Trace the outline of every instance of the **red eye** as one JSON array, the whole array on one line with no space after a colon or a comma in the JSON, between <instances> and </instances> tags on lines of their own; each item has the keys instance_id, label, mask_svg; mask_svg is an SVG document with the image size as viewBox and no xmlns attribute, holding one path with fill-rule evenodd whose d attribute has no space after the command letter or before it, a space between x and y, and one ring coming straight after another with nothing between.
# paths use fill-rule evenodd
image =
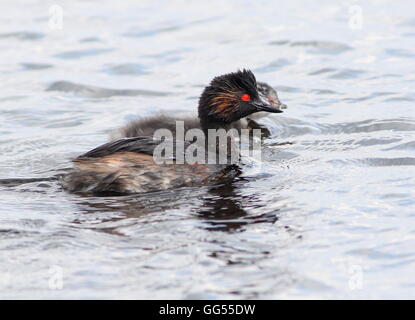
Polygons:
<instances>
[{"instance_id":1,"label":"red eye","mask_svg":"<svg viewBox=\"0 0 415 320\"><path fill-rule=\"evenodd\" d=\"M244 94L241 96L241 100L246 101L250 101L251 99L250 95L248 94Z\"/></svg>"}]
</instances>

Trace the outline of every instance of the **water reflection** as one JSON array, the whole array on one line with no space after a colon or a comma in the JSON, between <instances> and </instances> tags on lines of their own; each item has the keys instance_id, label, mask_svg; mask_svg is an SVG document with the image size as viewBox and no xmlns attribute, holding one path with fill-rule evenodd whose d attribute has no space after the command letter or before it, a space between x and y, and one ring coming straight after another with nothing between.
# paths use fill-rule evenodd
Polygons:
<instances>
[{"instance_id":1,"label":"water reflection","mask_svg":"<svg viewBox=\"0 0 415 320\"><path fill-rule=\"evenodd\" d=\"M126 220L139 224L149 215L156 214L152 218L152 222L156 219L164 220L159 213L170 219L169 215L172 210L189 211L195 213L197 218L203 220L201 227L206 230L215 231L239 232L244 231L243 227L248 224L263 223L275 223L278 219L276 214L277 210L264 214L251 214L250 209L259 207L259 195L241 195L239 188L245 181L239 180L234 182L207 187L195 188L183 188L179 190L158 192L118 197L88 197L76 196L75 200L82 214L77 216L72 222L78 227L93 229L114 234L120 234L116 228L125 225ZM183 219L193 219L194 216L186 214Z\"/></svg>"},{"instance_id":2,"label":"water reflection","mask_svg":"<svg viewBox=\"0 0 415 320\"><path fill-rule=\"evenodd\" d=\"M168 212L172 210L178 210L182 208L185 203L189 203L203 188L196 190L192 190L193 188L184 188L172 191L172 190L125 196L103 197L76 196L75 200L80 212L73 221L75 227L95 230L120 235L118 228L125 225L125 223L134 224L146 223L145 219L155 213L152 222L166 218L171 218Z\"/></svg>"},{"instance_id":3,"label":"water reflection","mask_svg":"<svg viewBox=\"0 0 415 320\"><path fill-rule=\"evenodd\" d=\"M238 231L244 231L242 227L248 224L265 222L274 223L278 220L277 215L273 213L269 215L263 214L257 215L253 215L248 212L246 208L251 206L259 200L257 195L245 196L240 194L238 187L244 182L241 181L235 182L212 187L208 192L208 195L204 197L203 205L196 210L197 216L201 219L205 220L204 228L209 230L235 232Z\"/></svg>"}]
</instances>

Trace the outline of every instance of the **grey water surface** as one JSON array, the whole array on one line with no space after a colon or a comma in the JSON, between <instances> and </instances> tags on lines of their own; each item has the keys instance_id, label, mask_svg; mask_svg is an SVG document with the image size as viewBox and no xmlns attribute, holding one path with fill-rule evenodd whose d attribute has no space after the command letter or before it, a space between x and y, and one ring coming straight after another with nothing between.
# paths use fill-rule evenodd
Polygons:
<instances>
[{"instance_id":1,"label":"grey water surface","mask_svg":"<svg viewBox=\"0 0 415 320\"><path fill-rule=\"evenodd\" d=\"M39 0L8 0L0 2L0 180L0 298L161 299L415 298L415 8L412 1L317 1L196 1L58 0L53 3ZM267 82L278 90L280 99L289 106L283 114L273 115L261 122L271 129L272 137L265 141L263 162L242 168L242 177L231 184L178 190L126 197L86 197L65 193L56 177L71 167L71 159L107 141L110 133L130 120L159 113L195 113L199 94L210 78L240 68L252 68L258 80ZM64 14L59 25L59 7Z\"/></svg>"}]
</instances>

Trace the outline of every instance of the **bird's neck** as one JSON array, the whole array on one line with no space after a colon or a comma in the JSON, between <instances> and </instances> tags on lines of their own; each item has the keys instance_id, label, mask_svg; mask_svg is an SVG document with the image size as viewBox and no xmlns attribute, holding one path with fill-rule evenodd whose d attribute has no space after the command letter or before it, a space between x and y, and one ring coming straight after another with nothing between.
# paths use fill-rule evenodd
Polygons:
<instances>
[{"instance_id":1,"label":"bird's neck","mask_svg":"<svg viewBox=\"0 0 415 320\"><path fill-rule=\"evenodd\" d=\"M205 145L207 153L214 153L218 156L218 152L226 152L225 156L227 159L227 164L234 164L239 158L239 147L235 144L239 144L239 135L241 127L240 121L229 123L221 121L215 121L204 117L200 117L200 124L205 136ZM219 138L220 135L224 135L225 137Z\"/></svg>"},{"instance_id":2,"label":"bird's neck","mask_svg":"<svg viewBox=\"0 0 415 320\"><path fill-rule=\"evenodd\" d=\"M227 123L222 121L218 121L212 120L206 117L200 117L200 120L201 128L204 132L206 136L207 135L209 129L220 130L218 129L223 129L227 131L230 129L235 128L235 123ZM236 122L239 123L239 122L240 121Z\"/></svg>"}]
</instances>

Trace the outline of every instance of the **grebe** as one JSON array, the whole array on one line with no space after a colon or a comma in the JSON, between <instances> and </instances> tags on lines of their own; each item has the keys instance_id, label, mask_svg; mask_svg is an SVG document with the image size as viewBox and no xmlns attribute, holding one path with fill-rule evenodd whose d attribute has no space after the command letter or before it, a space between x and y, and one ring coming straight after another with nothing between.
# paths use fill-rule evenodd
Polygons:
<instances>
[{"instance_id":1,"label":"grebe","mask_svg":"<svg viewBox=\"0 0 415 320\"><path fill-rule=\"evenodd\" d=\"M64 179L64 188L72 192L101 195L116 195L140 193L189 186L200 186L223 180L233 168L227 164L215 164L185 163L181 164L176 162L177 153L170 164L158 164L153 155L156 149L162 142L151 137L141 136L140 137L126 138L104 144L80 156L73 161L75 166L73 170ZM199 100L198 113L200 121L200 126L205 134L210 129L223 129L228 130L233 128L233 124L243 118L258 112L279 113L283 111L274 107L260 96L254 74L248 69L215 77L204 90ZM173 140L173 151L174 145L179 141Z\"/></svg>"},{"instance_id":2,"label":"grebe","mask_svg":"<svg viewBox=\"0 0 415 320\"><path fill-rule=\"evenodd\" d=\"M159 114L157 115L132 121L111 134L111 140L116 140L127 137L149 136L153 136L155 131L159 129L167 129L174 133L176 129L176 121L183 121L184 131L186 132L191 129L196 128L200 128L200 122L198 118L193 116L182 116L176 117L164 114ZM261 129L263 138L270 135L269 130L255 121L267 115L267 112L257 112L239 120L233 123L233 127L237 129ZM286 109L286 105L280 102L276 90L266 83L262 82L257 82L258 93L261 99L267 101L271 107L281 110Z\"/></svg>"}]
</instances>

